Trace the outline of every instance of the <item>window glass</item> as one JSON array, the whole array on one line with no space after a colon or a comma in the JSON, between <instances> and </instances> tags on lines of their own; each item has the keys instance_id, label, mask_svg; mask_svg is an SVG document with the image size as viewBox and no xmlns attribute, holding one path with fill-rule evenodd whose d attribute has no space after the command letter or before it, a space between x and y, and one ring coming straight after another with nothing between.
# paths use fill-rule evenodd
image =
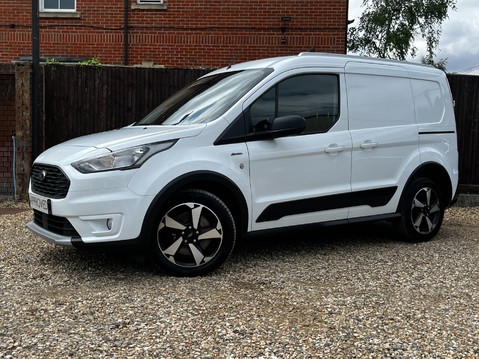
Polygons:
<instances>
[{"instance_id":1,"label":"window glass","mask_svg":"<svg viewBox=\"0 0 479 359\"><path fill-rule=\"evenodd\" d=\"M43 10L75 10L75 0L41 0L42 5L44 5L40 8Z\"/></svg>"},{"instance_id":2,"label":"window glass","mask_svg":"<svg viewBox=\"0 0 479 359\"><path fill-rule=\"evenodd\" d=\"M260 97L251 107L251 119L254 130L253 132L266 130L270 129L271 124L276 116L276 87L273 87Z\"/></svg>"},{"instance_id":3,"label":"window glass","mask_svg":"<svg viewBox=\"0 0 479 359\"><path fill-rule=\"evenodd\" d=\"M60 8L63 9L71 9L71 10L75 9L75 0L60 0Z\"/></svg>"},{"instance_id":4,"label":"window glass","mask_svg":"<svg viewBox=\"0 0 479 359\"><path fill-rule=\"evenodd\" d=\"M58 9L59 7L59 0L44 0L44 6L42 6L46 9Z\"/></svg>"},{"instance_id":5,"label":"window glass","mask_svg":"<svg viewBox=\"0 0 479 359\"><path fill-rule=\"evenodd\" d=\"M415 119L412 94L410 82L408 78L385 76L380 76L361 74L346 74L347 83L350 130L415 124Z\"/></svg>"},{"instance_id":6,"label":"window glass","mask_svg":"<svg viewBox=\"0 0 479 359\"><path fill-rule=\"evenodd\" d=\"M412 85L414 100L416 115L416 119L418 123L436 123L442 121L445 113L445 105L443 101L443 98L439 84L436 82L421 80L411 80Z\"/></svg>"},{"instance_id":7,"label":"window glass","mask_svg":"<svg viewBox=\"0 0 479 359\"><path fill-rule=\"evenodd\" d=\"M306 128L303 134L312 133L318 133L327 132L337 121L339 117L339 88L337 75L313 74L308 74L289 78L281 82L262 95L250 108L251 130L253 132L271 129L270 128L274 118L291 115L299 115L305 118L306 122Z\"/></svg>"},{"instance_id":8,"label":"window glass","mask_svg":"<svg viewBox=\"0 0 479 359\"><path fill-rule=\"evenodd\" d=\"M272 71L268 69L259 69L257 70L248 70L233 72L226 72L201 78L178 92L161 104L149 114L134 125L183 125L205 123L212 121L218 118L222 115L245 94L250 90L260 81Z\"/></svg>"}]
</instances>

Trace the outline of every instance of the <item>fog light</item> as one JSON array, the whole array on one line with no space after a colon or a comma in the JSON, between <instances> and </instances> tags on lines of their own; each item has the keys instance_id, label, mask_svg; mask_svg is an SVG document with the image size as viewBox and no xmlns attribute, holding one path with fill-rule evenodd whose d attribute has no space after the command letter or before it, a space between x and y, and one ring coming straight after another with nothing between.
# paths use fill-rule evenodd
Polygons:
<instances>
[{"instance_id":1,"label":"fog light","mask_svg":"<svg viewBox=\"0 0 479 359\"><path fill-rule=\"evenodd\" d=\"M109 231L110 230L112 229L113 220L114 219L110 218L108 219L107 220L106 225Z\"/></svg>"}]
</instances>

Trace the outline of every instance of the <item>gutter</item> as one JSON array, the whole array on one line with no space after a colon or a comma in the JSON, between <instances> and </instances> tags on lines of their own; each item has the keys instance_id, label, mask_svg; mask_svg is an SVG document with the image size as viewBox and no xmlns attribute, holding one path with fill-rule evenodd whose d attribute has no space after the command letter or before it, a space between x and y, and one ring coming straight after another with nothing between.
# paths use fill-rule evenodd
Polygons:
<instances>
[{"instance_id":1,"label":"gutter","mask_svg":"<svg viewBox=\"0 0 479 359\"><path fill-rule=\"evenodd\" d=\"M129 33L128 35L129 19L129 8L128 10L129 4L129 0L124 0L124 52L123 65L128 65L128 46L129 46L128 41Z\"/></svg>"}]
</instances>

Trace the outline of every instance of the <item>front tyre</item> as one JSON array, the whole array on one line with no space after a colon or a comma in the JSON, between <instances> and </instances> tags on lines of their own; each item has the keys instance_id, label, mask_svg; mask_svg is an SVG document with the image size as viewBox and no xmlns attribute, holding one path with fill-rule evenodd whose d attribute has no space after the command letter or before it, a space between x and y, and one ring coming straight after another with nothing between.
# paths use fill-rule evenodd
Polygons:
<instances>
[{"instance_id":1,"label":"front tyre","mask_svg":"<svg viewBox=\"0 0 479 359\"><path fill-rule=\"evenodd\" d=\"M220 198L204 190L186 190L178 193L168 202L155 220L150 242L150 248L149 255L155 265L169 274L180 276L196 276L206 274L214 270L226 261L233 249L236 238L236 229L233 217L229 209Z\"/></svg>"},{"instance_id":2,"label":"front tyre","mask_svg":"<svg viewBox=\"0 0 479 359\"><path fill-rule=\"evenodd\" d=\"M433 181L423 178L418 178L407 188L404 194L399 207L399 211L401 215L401 220L397 223L397 228L402 237L408 241L417 242L422 242L431 240L438 232L442 223L444 215L444 207L441 202L441 195L438 187Z\"/></svg>"}]
</instances>

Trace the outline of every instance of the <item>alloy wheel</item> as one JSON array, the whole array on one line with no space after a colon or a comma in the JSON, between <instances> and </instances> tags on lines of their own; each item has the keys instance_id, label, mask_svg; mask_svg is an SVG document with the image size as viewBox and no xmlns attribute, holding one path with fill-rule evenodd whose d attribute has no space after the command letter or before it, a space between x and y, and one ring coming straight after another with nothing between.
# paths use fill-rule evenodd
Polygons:
<instances>
[{"instance_id":1,"label":"alloy wheel","mask_svg":"<svg viewBox=\"0 0 479 359\"><path fill-rule=\"evenodd\" d=\"M441 215L441 208L438 194L430 187L424 187L417 192L413 199L411 210L411 219L414 229L421 234L427 234L432 233L440 221Z\"/></svg>"},{"instance_id":2,"label":"alloy wheel","mask_svg":"<svg viewBox=\"0 0 479 359\"><path fill-rule=\"evenodd\" d=\"M212 260L220 250L223 240L223 230L222 225L217 215L208 207L200 203L188 202L177 205L169 210L160 221L157 233L157 241L161 254L172 263L177 266L190 268L203 266Z\"/></svg>"}]
</instances>

